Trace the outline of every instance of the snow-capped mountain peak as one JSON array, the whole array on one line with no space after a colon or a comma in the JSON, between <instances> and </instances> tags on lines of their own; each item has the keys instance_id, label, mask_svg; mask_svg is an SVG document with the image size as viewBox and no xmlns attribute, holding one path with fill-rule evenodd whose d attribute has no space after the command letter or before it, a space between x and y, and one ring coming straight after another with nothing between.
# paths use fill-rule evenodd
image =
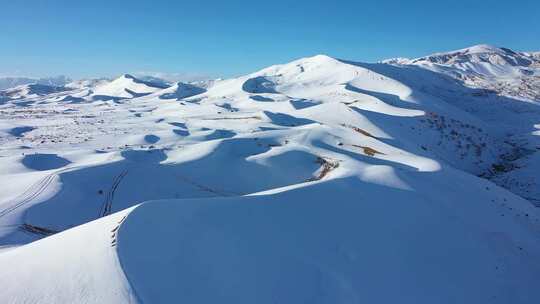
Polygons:
<instances>
[{"instance_id":1,"label":"snow-capped mountain peak","mask_svg":"<svg viewBox=\"0 0 540 304\"><path fill-rule=\"evenodd\" d=\"M415 65L424 69L447 75L472 87L485 89L509 96L537 100L540 96L540 54L536 52L519 52L503 47L498 47L486 44L481 44L453 51L436 53L414 59L389 59L381 62L393 65Z\"/></svg>"},{"instance_id":2,"label":"snow-capped mountain peak","mask_svg":"<svg viewBox=\"0 0 540 304\"><path fill-rule=\"evenodd\" d=\"M137 78L129 74L124 74L119 77L108 83L99 86L95 88L94 93L95 96L106 97L108 96L114 98L131 98L148 94L161 90L167 87L163 84L145 81Z\"/></svg>"},{"instance_id":3,"label":"snow-capped mountain peak","mask_svg":"<svg viewBox=\"0 0 540 304\"><path fill-rule=\"evenodd\" d=\"M503 50L502 49L493 45L487 44L480 44L476 45L473 45L473 46L450 52L457 52L469 54L482 53L499 53Z\"/></svg>"},{"instance_id":4,"label":"snow-capped mountain peak","mask_svg":"<svg viewBox=\"0 0 540 304\"><path fill-rule=\"evenodd\" d=\"M505 65L526 67L532 64L533 62L530 58L522 53L518 53L506 48L501 48L485 44L482 44L454 51L442 53L437 53L427 56L411 60L411 63L417 63L426 62L449 65L463 63L479 63L483 64L487 63L495 65L506 66Z\"/></svg>"}]
</instances>

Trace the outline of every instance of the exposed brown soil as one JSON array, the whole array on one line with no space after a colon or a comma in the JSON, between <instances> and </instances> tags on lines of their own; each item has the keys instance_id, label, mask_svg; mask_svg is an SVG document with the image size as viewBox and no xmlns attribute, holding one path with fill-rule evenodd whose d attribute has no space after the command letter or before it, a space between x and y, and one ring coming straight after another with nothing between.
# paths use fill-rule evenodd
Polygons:
<instances>
[{"instance_id":1,"label":"exposed brown soil","mask_svg":"<svg viewBox=\"0 0 540 304\"><path fill-rule=\"evenodd\" d=\"M318 175L318 176L308 179L308 181L313 181L320 180L327 176L330 172L339 167L339 163L336 161L326 159L321 157L317 157L316 162L321 165L322 170L321 171Z\"/></svg>"},{"instance_id":2,"label":"exposed brown soil","mask_svg":"<svg viewBox=\"0 0 540 304\"><path fill-rule=\"evenodd\" d=\"M363 149L364 154L368 155L369 156L375 156L377 154L385 155L385 154L370 147L364 146L354 145L352 146L358 147L362 149Z\"/></svg>"}]
</instances>

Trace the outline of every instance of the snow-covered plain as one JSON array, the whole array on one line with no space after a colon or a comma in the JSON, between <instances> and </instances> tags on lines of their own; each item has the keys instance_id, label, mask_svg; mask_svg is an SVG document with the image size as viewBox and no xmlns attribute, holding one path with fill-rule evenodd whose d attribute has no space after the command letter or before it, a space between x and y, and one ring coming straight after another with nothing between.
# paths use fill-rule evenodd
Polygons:
<instances>
[{"instance_id":1,"label":"snow-covered plain","mask_svg":"<svg viewBox=\"0 0 540 304\"><path fill-rule=\"evenodd\" d=\"M534 204L540 204L540 155L539 60L535 55L483 45L411 60L402 58L373 64L346 61L320 55L274 66L239 78L168 85L124 75L113 81L85 80L58 87L30 84L0 91L0 303L443 303L537 303L540 299L540 213Z\"/></svg>"}]
</instances>

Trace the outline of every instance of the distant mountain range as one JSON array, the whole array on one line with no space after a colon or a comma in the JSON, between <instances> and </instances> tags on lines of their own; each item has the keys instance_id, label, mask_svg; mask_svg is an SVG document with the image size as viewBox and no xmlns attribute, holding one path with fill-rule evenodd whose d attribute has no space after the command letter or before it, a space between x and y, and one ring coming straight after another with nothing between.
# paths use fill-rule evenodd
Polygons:
<instances>
[{"instance_id":1,"label":"distant mountain range","mask_svg":"<svg viewBox=\"0 0 540 304\"><path fill-rule=\"evenodd\" d=\"M54 77L37 78L19 77L0 77L0 90L14 87L27 84L37 84L53 86L63 86L68 83L72 81L71 79L65 76L58 76Z\"/></svg>"}]
</instances>

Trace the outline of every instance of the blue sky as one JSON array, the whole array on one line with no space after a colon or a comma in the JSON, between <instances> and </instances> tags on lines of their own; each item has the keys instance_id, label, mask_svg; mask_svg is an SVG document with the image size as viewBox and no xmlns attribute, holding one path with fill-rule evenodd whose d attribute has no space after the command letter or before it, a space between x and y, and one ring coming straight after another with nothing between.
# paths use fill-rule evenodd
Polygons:
<instances>
[{"instance_id":1,"label":"blue sky","mask_svg":"<svg viewBox=\"0 0 540 304\"><path fill-rule=\"evenodd\" d=\"M434 52L456 49L479 43L486 43L518 50L540 50L540 7L538 0L494 1L455 0L451 1L422 0L396 1L324 1L308 0L286 1L279 0L265 1L164 1L134 0L126 1L19 0L1 3L0 33L0 75L14 75L37 76L64 74L74 78L117 75L125 72L152 71L221 77L228 77L250 72L269 65L321 53L340 58L361 61L374 61L391 57L416 57Z\"/></svg>"}]
</instances>

